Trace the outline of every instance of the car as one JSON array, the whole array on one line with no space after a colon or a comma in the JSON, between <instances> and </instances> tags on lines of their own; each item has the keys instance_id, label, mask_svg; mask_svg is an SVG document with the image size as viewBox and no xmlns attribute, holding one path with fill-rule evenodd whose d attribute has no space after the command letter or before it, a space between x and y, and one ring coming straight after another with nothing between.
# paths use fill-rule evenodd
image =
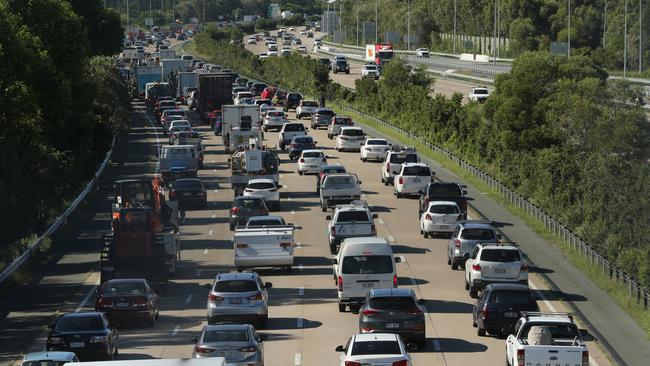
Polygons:
<instances>
[{"instance_id":1,"label":"car","mask_svg":"<svg viewBox=\"0 0 650 366\"><path fill-rule=\"evenodd\" d=\"M261 60L265 59L269 57L269 54L266 52L261 52L260 54L259 52L258 59Z\"/></svg>"},{"instance_id":2,"label":"car","mask_svg":"<svg viewBox=\"0 0 650 366\"><path fill-rule=\"evenodd\" d=\"M277 87L271 86L267 86L262 92L260 96L263 99L267 99L272 100L272 99L275 94L277 90Z\"/></svg>"},{"instance_id":3,"label":"car","mask_svg":"<svg viewBox=\"0 0 650 366\"><path fill-rule=\"evenodd\" d=\"M286 99L287 93L288 92L279 89L278 88L272 98L272 102L274 106L282 106L285 99Z\"/></svg>"},{"instance_id":4,"label":"car","mask_svg":"<svg viewBox=\"0 0 650 366\"><path fill-rule=\"evenodd\" d=\"M229 220L230 230L233 232L236 226L245 225L250 217L268 215L269 209L263 196L239 196L234 199L229 214Z\"/></svg>"},{"instance_id":5,"label":"car","mask_svg":"<svg viewBox=\"0 0 650 366\"><path fill-rule=\"evenodd\" d=\"M284 111L274 110L269 110L265 115L262 125L263 131L268 132L266 131L273 130L280 130L285 123L289 123L287 117Z\"/></svg>"},{"instance_id":6,"label":"car","mask_svg":"<svg viewBox=\"0 0 650 366\"><path fill-rule=\"evenodd\" d=\"M52 352L35 352L29 353L24 356L20 366L62 366L67 363L75 363L80 362L78 358L74 352L54 351Z\"/></svg>"},{"instance_id":7,"label":"car","mask_svg":"<svg viewBox=\"0 0 650 366\"><path fill-rule=\"evenodd\" d=\"M321 170L317 176L316 185L316 192L318 193L320 192L320 188L321 182L323 178L326 174L343 173L347 173L347 171L345 167L341 165L325 165L321 167Z\"/></svg>"},{"instance_id":8,"label":"car","mask_svg":"<svg viewBox=\"0 0 650 366\"><path fill-rule=\"evenodd\" d=\"M264 366L264 349L262 343L262 337L256 333L255 328L249 324L217 324L215 325L205 325L202 330L200 335L192 337L192 340L195 344L192 358L224 357L228 365Z\"/></svg>"},{"instance_id":9,"label":"car","mask_svg":"<svg viewBox=\"0 0 650 366\"><path fill-rule=\"evenodd\" d=\"M448 242L447 255L447 264L450 265L452 270L456 270L460 266L464 266L466 261L474 247L480 243L486 243L490 242L495 243L501 239L501 235L497 233L496 229L491 221L473 220L463 220L457 224Z\"/></svg>"},{"instance_id":10,"label":"car","mask_svg":"<svg viewBox=\"0 0 650 366\"><path fill-rule=\"evenodd\" d=\"M342 127L350 127L355 125L351 117L345 116L333 116L330 120L328 124L327 129L328 138L331 139L339 134Z\"/></svg>"},{"instance_id":11,"label":"car","mask_svg":"<svg viewBox=\"0 0 650 366\"><path fill-rule=\"evenodd\" d=\"M510 334L514 331L515 325L519 318L522 312L535 312L539 311L539 307L531 290L527 285L515 284L498 283L487 285L482 292L480 297L474 305L472 311L472 324L477 330L477 335L483 336L487 333L496 334L503 336Z\"/></svg>"},{"instance_id":12,"label":"car","mask_svg":"<svg viewBox=\"0 0 650 366\"><path fill-rule=\"evenodd\" d=\"M180 109L172 109L166 110L161 114L160 122L164 130L168 130L173 120L188 120L187 111Z\"/></svg>"},{"instance_id":13,"label":"car","mask_svg":"<svg viewBox=\"0 0 650 366\"><path fill-rule=\"evenodd\" d=\"M433 175L435 174L426 163L403 163L400 171L394 178L394 195L399 198L410 195L420 195L429 182L433 180Z\"/></svg>"},{"instance_id":14,"label":"car","mask_svg":"<svg viewBox=\"0 0 650 366\"><path fill-rule=\"evenodd\" d=\"M284 150L290 143L295 136L307 136L307 130L302 123L296 122L292 123L284 123L278 135L278 146L280 150Z\"/></svg>"},{"instance_id":15,"label":"car","mask_svg":"<svg viewBox=\"0 0 650 366\"><path fill-rule=\"evenodd\" d=\"M266 104L261 104L260 107L260 116L263 120L264 119L269 111L277 111L274 106Z\"/></svg>"},{"instance_id":16,"label":"car","mask_svg":"<svg viewBox=\"0 0 650 366\"><path fill-rule=\"evenodd\" d=\"M178 201L180 210L184 210L188 208L198 208L205 209L207 206L207 197L206 190L202 182L199 178L184 178L180 179L177 179L170 183L169 197L170 201Z\"/></svg>"},{"instance_id":17,"label":"car","mask_svg":"<svg viewBox=\"0 0 650 366\"><path fill-rule=\"evenodd\" d=\"M240 85L238 86L246 87L246 86L249 81L249 79L245 77L240 77L242 76L235 78L235 84ZM248 90L248 88L245 89Z\"/></svg>"},{"instance_id":18,"label":"car","mask_svg":"<svg viewBox=\"0 0 650 366\"><path fill-rule=\"evenodd\" d=\"M379 78L380 74L376 64L367 64L362 66L361 71L361 77L369 77L375 79L375 80Z\"/></svg>"},{"instance_id":19,"label":"car","mask_svg":"<svg viewBox=\"0 0 650 366\"><path fill-rule=\"evenodd\" d=\"M317 102L313 100L301 100L299 105L296 108L296 116L299 120L300 119L306 116L307 117L311 117L313 112L317 110L318 106Z\"/></svg>"},{"instance_id":20,"label":"car","mask_svg":"<svg viewBox=\"0 0 650 366\"><path fill-rule=\"evenodd\" d=\"M361 334L353 335L347 342L345 346L340 345L335 348L335 352L341 352L339 366L383 365L402 366L412 366L407 346L403 342L399 335L387 333L374 333L372 334Z\"/></svg>"},{"instance_id":21,"label":"car","mask_svg":"<svg viewBox=\"0 0 650 366\"><path fill-rule=\"evenodd\" d=\"M238 93L241 92L245 92L250 91L244 86L242 86L238 84L233 84L232 91L232 98L234 99L236 98Z\"/></svg>"},{"instance_id":22,"label":"car","mask_svg":"<svg viewBox=\"0 0 650 366\"><path fill-rule=\"evenodd\" d=\"M189 126L185 125L181 125L179 126L175 126L170 128L169 133L169 144L171 145L175 144L175 142L180 133L188 132L192 132L192 128Z\"/></svg>"},{"instance_id":23,"label":"car","mask_svg":"<svg viewBox=\"0 0 650 366\"><path fill-rule=\"evenodd\" d=\"M267 84L260 82L256 82L251 85L250 90L252 94L256 97L260 97L260 99L269 100L269 105L270 103L270 99L261 98L261 95L264 90L267 86Z\"/></svg>"},{"instance_id":24,"label":"car","mask_svg":"<svg viewBox=\"0 0 650 366\"><path fill-rule=\"evenodd\" d=\"M283 109L286 113L288 110L293 109L297 108L300 102L303 98L302 94L298 93L288 92L290 93L287 93L286 97L283 102Z\"/></svg>"},{"instance_id":25,"label":"car","mask_svg":"<svg viewBox=\"0 0 650 366\"><path fill-rule=\"evenodd\" d=\"M251 45L255 45L257 42L255 37L249 37L247 43L247 44Z\"/></svg>"},{"instance_id":26,"label":"car","mask_svg":"<svg viewBox=\"0 0 650 366\"><path fill-rule=\"evenodd\" d=\"M412 148L393 145L387 152L384 158L380 172L381 176L381 182L387 185L392 185L394 178L401 170L401 165L404 163L416 163L420 161L419 154Z\"/></svg>"},{"instance_id":27,"label":"car","mask_svg":"<svg viewBox=\"0 0 650 366\"><path fill-rule=\"evenodd\" d=\"M253 324L261 328L265 327L268 319L268 306L269 302L267 290L273 287L271 283L264 283L259 275L254 272L247 272L243 273L235 272L229 272L227 273L218 273L215 278L208 295L207 304L207 318L208 324L214 324L222 322L237 322Z\"/></svg>"},{"instance_id":28,"label":"car","mask_svg":"<svg viewBox=\"0 0 650 366\"><path fill-rule=\"evenodd\" d=\"M252 98L254 97L253 93L252 93L248 91L240 91L242 92L237 92L235 97L233 98L234 100L234 104L244 104L243 101L243 99L248 98Z\"/></svg>"},{"instance_id":29,"label":"car","mask_svg":"<svg viewBox=\"0 0 650 366\"><path fill-rule=\"evenodd\" d=\"M260 196L264 197L267 206L273 210L279 210L280 204L280 197L279 190L281 186L276 184L273 179L263 178L258 179L250 179L243 192L243 197L252 196Z\"/></svg>"},{"instance_id":30,"label":"car","mask_svg":"<svg viewBox=\"0 0 650 366\"><path fill-rule=\"evenodd\" d=\"M320 39L315 39L314 42L314 44L318 46L322 46L322 40Z\"/></svg>"},{"instance_id":31,"label":"car","mask_svg":"<svg viewBox=\"0 0 650 366\"><path fill-rule=\"evenodd\" d=\"M424 238L432 237L433 239L435 233L444 233L447 235L451 234L459 221L464 220L464 216L460 208L456 202L450 201L430 201L425 211L420 216L420 232Z\"/></svg>"},{"instance_id":32,"label":"car","mask_svg":"<svg viewBox=\"0 0 650 366\"><path fill-rule=\"evenodd\" d=\"M315 149L317 141L315 141L313 137L308 135L302 136L294 136L291 141L289 145L289 158L293 160L293 159L297 158L301 155L302 151L310 149Z\"/></svg>"},{"instance_id":33,"label":"car","mask_svg":"<svg viewBox=\"0 0 650 366\"><path fill-rule=\"evenodd\" d=\"M316 149L311 149L307 150L303 150L298 160L297 164L297 168L299 175L314 173L318 174L323 166L327 163L327 159L325 155L322 150Z\"/></svg>"},{"instance_id":34,"label":"car","mask_svg":"<svg viewBox=\"0 0 650 366\"><path fill-rule=\"evenodd\" d=\"M246 225L247 228L258 227L264 227L283 226L287 225L287 224L282 216L272 216L258 216L250 217L247 222Z\"/></svg>"},{"instance_id":35,"label":"car","mask_svg":"<svg viewBox=\"0 0 650 366\"><path fill-rule=\"evenodd\" d=\"M426 309L422 306L423 302L417 299L415 292L410 288L390 288L376 289L369 290L363 305L359 310L359 333L393 333L399 335L404 341L415 344L420 349L426 349L426 328L425 319Z\"/></svg>"},{"instance_id":36,"label":"car","mask_svg":"<svg viewBox=\"0 0 650 366\"><path fill-rule=\"evenodd\" d=\"M481 290L487 285L493 283L518 283L528 286L528 266L523 257L523 255L516 244L498 242L500 243L480 243L475 246L471 252L465 264L465 289L469 291L470 297L476 298Z\"/></svg>"},{"instance_id":37,"label":"car","mask_svg":"<svg viewBox=\"0 0 650 366\"><path fill-rule=\"evenodd\" d=\"M288 31L289 30L291 32L296 31L296 28L294 27L289 27Z\"/></svg>"},{"instance_id":38,"label":"car","mask_svg":"<svg viewBox=\"0 0 650 366\"><path fill-rule=\"evenodd\" d=\"M360 127L342 127L336 139L336 151L360 151L362 143L365 141L365 134Z\"/></svg>"},{"instance_id":39,"label":"car","mask_svg":"<svg viewBox=\"0 0 650 366\"><path fill-rule=\"evenodd\" d=\"M276 43L274 41L273 43L269 43L267 47L267 50L269 53L274 52L277 54L278 48Z\"/></svg>"},{"instance_id":40,"label":"car","mask_svg":"<svg viewBox=\"0 0 650 366\"><path fill-rule=\"evenodd\" d=\"M429 50L426 48L418 48L415 53L417 58L429 58Z\"/></svg>"},{"instance_id":41,"label":"car","mask_svg":"<svg viewBox=\"0 0 650 366\"><path fill-rule=\"evenodd\" d=\"M308 52L307 48L303 45L301 45L297 47L297 50L301 53L306 54Z\"/></svg>"},{"instance_id":42,"label":"car","mask_svg":"<svg viewBox=\"0 0 650 366\"><path fill-rule=\"evenodd\" d=\"M369 207L365 201L353 201L349 204L337 205L332 215L327 215L325 220L329 220L328 225L329 246L331 254L337 254L340 243L347 238L355 237L370 236L376 235L376 227L374 220L378 216L371 212Z\"/></svg>"},{"instance_id":43,"label":"car","mask_svg":"<svg viewBox=\"0 0 650 366\"><path fill-rule=\"evenodd\" d=\"M331 60L328 58L319 58L318 61L321 65L323 65L329 69L331 68Z\"/></svg>"},{"instance_id":44,"label":"car","mask_svg":"<svg viewBox=\"0 0 650 366\"><path fill-rule=\"evenodd\" d=\"M291 50L289 47L283 47L280 51L279 55L283 57L290 56L292 51Z\"/></svg>"},{"instance_id":45,"label":"car","mask_svg":"<svg viewBox=\"0 0 650 366\"><path fill-rule=\"evenodd\" d=\"M375 160L382 161L388 151L392 145L388 140L381 138L369 138L363 143L360 152L360 159L363 163L369 160Z\"/></svg>"},{"instance_id":46,"label":"car","mask_svg":"<svg viewBox=\"0 0 650 366\"><path fill-rule=\"evenodd\" d=\"M469 97L467 98L471 101L478 102L485 102L488 98L490 94L489 88L485 87L473 87L469 93Z\"/></svg>"},{"instance_id":47,"label":"car","mask_svg":"<svg viewBox=\"0 0 650 366\"><path fill-rule=\"evenodd\" d=\"M187 101L187 105L190 110L195 109L197 108L198 102L198 98L199 94L198 91L192 91Z\"/></svg>"},{"instance_id":48,"label":"car","mask_svg":"<svg viewBox=\"0 0 650 366\"><path fill-rule=\"evenodd\" d=\"M334 111L328 108L315 108L311 116L311 129L317 129L323 126L327 128L331 120L336 114Z\"/></svg>"},{"instance_id":49,"label":"car","mask_svg":"<svg viewBox=\"0 0 650 366\"><path fill-rule=\"evenodd\" d=\"M421 217L422 213L428 208L431 201L452 201L456 203L460 209L464 219L467 220L467 210L468 206L466 196L467 192L460 184L453 182L447 182L431 181L425 188L419 198L418 211L418 217Z\"/></svg>"},{"instance_id":50,"label":"car","mask_svg":"<svg viewBox=\"0 0 650 366\"><path fill-rule=\"evenodd\" d=\"M344 72L345 74L349 74L350 72L350 68L348 63L346 59L344 58L337 58L331 65L332 71L335 75L339 72Z\"/></svg>"},{"instance_id":51,"label":"car","mask_svg":"<svg viewBox=\"0 0 650 366\"><path fill-rule=\"evenodd\" d=\"M301 35L306 35L307 33L307 31L305 30L300 30L299 33Z\"/></svg>"},{"instance_id":52,"label":"car","mask_svg":"<svg viewBox=\"0 0 650 366\"><path fill-rule=\"evenodd\" d=\"M106 282L99 287L97 291L98 296L95 305L95 311L104 313L111 322L119 324L120 321L139 320L146 322L147 325L153 327L160 314L159 297L145 279L113 279Z\"/></svg>"},{"instance_id":53,"label":"car","mask_svg":"<svg viewBox=\"0 0 650 366\"><path fill-rule=\"evenodd\" d=\"M169 126L168 133L171 133L171 130L175 127L182 127L180 126L190 127L191 129L191 124L189 120L185 119L180 119L178 120L174 120L170 122Z\"/></svg>"},{"instance_id":54,"label":"car","mask_svg":"<svg viewBox=\"0 0 650 366\"><path fill-rule=\"evenodd\" d=\"M67 313L60 316L51 324L46 343L46 351L58 351L73 352L83 361L106 360L113 360L118 354L118 332L109 322L105 314L98 312L78 312L74 313Z\"/></svg>"},{"instance_id":55,"label":"car","mask_svg":"<svg viewBox=\"0 0 650 366\"><path fill-rule=\"evenodd\" d=\"M271 107L272 107L272 103L270 99L266 99L258 98L259 99L255 99L253 104L260 106L263 105L267 105Z\"/></svg>"}]
</instances>

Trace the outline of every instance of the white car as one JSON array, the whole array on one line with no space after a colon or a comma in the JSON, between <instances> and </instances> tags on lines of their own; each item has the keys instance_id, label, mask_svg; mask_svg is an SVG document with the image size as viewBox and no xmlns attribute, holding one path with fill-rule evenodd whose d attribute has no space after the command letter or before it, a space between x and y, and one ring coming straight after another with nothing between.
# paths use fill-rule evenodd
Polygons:
<instances>
[{"instance_id":1,"label":"white car","mask_svg":"<svg viewBox=\"0 0 650 366\"><path fill-rule=\"evenodd\" d=\"M268 53L264 52L263 52L259 54L258 58L261 60L269 57Z\"/></svg>"},{"instance_id":2,"label":"white car","mask_svg":"<svg viewBox=\"0 0 650 366\"><path fill-rule=\"evenodd\" d=\"M311 118L312 113L318 108L318 104L316 101L310 100L301 100L300 103L296 109L296 116L299 120L300 119L306 116Z\"/></svg>"},{"instance_id":3,"label":"white car","mask_svg":"<svg viewBox=\"0 0 650 366\"><path fill-rule=\"evenodd\" d=\"M287 56L291 55L291 49L286 47L283 47L280 52L280 56Z\"/></svg>"},{"instance_id":4,"label":"white car","mask_svg":"<svg viewBox=\"0 0 650 366\"><path fill-rule=\"evenodd\" d=\"M171 121L169 126L168 131L171 132L172 128L179 127L184 127L186 126L191 128L191 124L190 124L189 120L179 119L181 120L175 120Z\"/></svg>"},{"instance_id":5,"label":"white car","mask_svg":"<svg viewBox=\"0 0 650 366\"><path fill-rule=\"evenodd\" d=\"M296 28L294 27L290 27L288 30L291 32L296 31Z\"/></svg>"},{"instance_id":6,"label":"white car","mask_svg":"<svg viewBox=\"0 0 650 366\"><path fill-rule=\"evenodd\" d=\"M303 53L307 53L307 49L306 46L302 45L299 45L301 46L297 46L299 47L297 48L299 52L305 54Z\"/></svg>"},{"instance_id":7,"label":"white car","mask_svg":"<svg viewBox=\"0 0 650 366\"><path fill-rule=\"evenodd\" d=\"M361 71L361 76L364 77L370 77L374 79L378 79L379 77L379 70L377 66L378 65L371 64L373 65L368 64L370 65L363 65Z\"/></svg>"},{"instance_id":8,"label":"white car","mask_svg":"<svg viewBox=\"0 0 650 366\"><path fill-rule=\"evenodd\" d=\"M254 37L249 37L247 43L247 44L251 45L251 44L255 45L256 43L256 38Z\"/></svg>"},{"instance_id":9,"label":"white car","mask_svg":"<svg viewBox=\"0 0 650 366\"><path fill-rule=\"evenodd\" d=\"M276 130L280 130L285 123L289 123L285 112L277 110L269 110L266 114L263 121L263 130L266 132L272 129Z\"/></svg>"},{"instance_id":10,"label":"white car","mask_svg":"<svg viewBox=\"0 0 650 366\"><path fill-rule=\"evenodd\" d=\"M260 107L260 114L261 118L267 117L266 116L269 111L277 111L277 110L274 106L266 104L261 104Z\"/></svg>"},{"instance_id":11,"label":"white car","mask_svg":"<svg viewBox=\"0 0 650 366\"><path fill-rule=\"evenodd\" d=\"M339 366L359 366L364 365L373 366L377 365L406 366L412 366L411 360L406 347L399 335L386 333L368 333L354 335L350 338L345 346L340 345L336 347L335 351L341 352Z\"/></svg>"},{"instance_id":12,"label":"white car","mask_svg":"<svg viewBox=\"0 0 650 366\"><path fill-rule=\"evenodd\" d=\"M365 139L365 134L360 127L342 127L339 133L336 138L336 151L342 151L346 150L351 151L360 151L362 144Z\"/></svg>"},{"instance_id":13,"label":"white car","mask_svg":"<svg viewBox=\"0 0 650 366\"><path fill-rule=\"evenodd\" d=\"M327 165L327 160L325 155L322 150L318 149L311 149L302 151L300 158L298 160L297 165L298 173L301 175L311 173L319 174L323 166Z\"/></svg>"},{"instance_id":14,"label":"white car","mask_svg":"<svg viewBox=\"0 0 650 366\"><path fill-rule=\"evenodd\" d=\"M21 366L62 366L67 363L78 363L79 360L75 353L71 352L61 351L47 351L45 352L39 352L29 353L25 355L22 361Z\"/></svg>"},{"instance_id":15,"label":"white car","mask_svg":"<svg viewBox=\"0 0 650 366\"><path fill-rule=\"evenodd\" d=\"M403 163L416 163L420 161L419 156L415 150L411 148L403 148L398 146L393 146L385 155L380 172L381 176L381 182L387 185L392 185L395 176L401 171L401 167Z\"/></svg>"},{"instance_id":16,"label":"white car","mask_svg":"<svg viewBox=\"0 0 650 366\"><path fill-rule=\"evenodd\" d=\"M280 196L279 189L281 186L276 184L273 179L262 178L260 179L250 179L243 192L243 196L262 196L265 200L269 208L273 210L279 210L280 202Z\"/></svg>"},{"instance_id":17,"label":"white car","mask_svg":"<svg viewBox=\"0 0 650 366\"><path fill-rule=\"evenodd\" d=\"M237 93L234 99L234 103L235 105L244 104L243 101L243 99L249 98L253 98L254 96L251 92L245 91L240 91L242 92L237 92Z\"/></svg>"},{"instance_id":18,"label":"white car","mask_svg":"<svg viewBox=\"0 0 650 366\"><path fill-rule=\"evenodd\" d=\"M300 30L299 34L302 35L306 35L307 33L307 31L305 30Z\"/></svg>"},{"instance_id":19,"label":"white car","mask_svg":"<svg viewBox=\"0 0 650 366\"><path fill-rule=\"evenodd\" d=\"M277 51L275 51L269 50L267 54L267 57L276 57L278 55Z\"/></svg>"},{"instance_id":20,"label":"white car","mask_svg":"<svg viewBox=\"0 0 650 366\"><path fill-rule=\"evenodd\" d=\"M422 213L420 219L420 232L424 238L433 237L435 233L449 233L454 232L457 222L463 220L464 216L460 208L456 202L450 201L431 201L429 204L425 212Z\"/></svg>"},{"instance_id":21,"label":"white car","mask_svg":"<svg viewBox=\"0 0 650 366\"><path fill-rule=\"evenodd\" d=\"M528 286L528 265L524 260L521 252L516 244L508 243L479 243L472 250L465 264L465 289L469 291L470 297L477 299L479 291L483 290L488 284L497 283L516 283Z\"/></svg>"},{"instance_id":22,"label":"white car","mask_svg":"<svg viewBox=\"0 0 650 366\"><path fill-rule=\"evenodd\" d=\"M407 163L402 164L400 172L394 177L394 194L399 198L400 198L406 195L419 195L421 191L423 191L427 185L432 179L433 173L427 163Z\"/></svg>"},{"instance_id":23,"label":"white car","mask_svg":"<svg viewBox=\"0 0 650 366\"><path fill-rule=\"evenodd\" d=\"M487 100L490 94L489 89L486 87L473 87L469 94L469 99L470 101L479 102L483 102Z\"/></svg>"},{"instance_id":24,"label":"white car","mask_svg":"<svg viewBox=\"0 0 650 366\"><path fill-rule=\"evenodd\" d=\"M360 160L364 162L368 160L375 160L382 161L385 156L387 151L390 149L391 145L386 139L376 138L368 138L363 144L360 151Z\"/></svg>"},{"instance_id":25,"label":"white car","mask_svg":"<svg viewBox=\"0 0 650 366\"><path fill-rule=\"evenodd\" d=\"M416 51L416 57L419 58L429 58L430 54L429 55L429 50L426 48L418 48Z\"/></svg>"}]
</instances>

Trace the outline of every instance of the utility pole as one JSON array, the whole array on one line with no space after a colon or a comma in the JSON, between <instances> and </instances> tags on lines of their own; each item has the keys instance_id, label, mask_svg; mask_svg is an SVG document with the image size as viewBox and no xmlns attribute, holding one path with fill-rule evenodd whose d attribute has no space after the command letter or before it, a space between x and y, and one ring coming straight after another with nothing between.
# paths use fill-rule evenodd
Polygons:
<instances>
[{"instance_id":1,"label":"utility pole","mask_svg":"<svg viewBox=\"0 0 650 366\"><path fill-rule=\"evenodd\" d=\"M152 18L152 0L149 0L149 17Z\"/></svg>"},{"instance_id":2,"label":"utility pole","mask_svg":"<svg viewBox=\"0 0 650 366\"><path fill-rule=\"evenodd\" d=\"M359 8L357 4L356 19L356 45L359 46Z\"/></svg>"},{"instance_id":3,"label":"utility pole","mask_svg":"<svg viewBox=\"0 0 650 366\"><path fill-rule=\"evenodd\" d=\"M205 0L202 0L202 23L205 23Z\"/></svg>"},{"instance_id":4,"label":"utility pole","mask_svg":"<svg viewBox=\"0 0 650 366\"><path fill-rule=\"evenodd\" d=\"M129 0L126 0L126 9L127 27L127 32L130 27L130 23L129 6Z\"/></svg>"},{"instance_id":5,"label":"utility pole","mask_svg":"<svg viewBox=\"0 0 650 366\"><path fill-rule=\"evenodd\" d=\"M407 14L407 50L410 51L411 40L410 29L410 25L411 5L411 0L408 0L407 7L408 5Z\"/></svg>"},{"instance_id":6,"label":"utility pole","mask_svg":"<svg viewBox=\"0 0 650 366\"><path fill-rule=\"evenodd\" d=\"M568 43L567 56L570 57L571 55L571 9L571 0L568 0L568 35L567 33L568 39Z\"/></svg>"},{"instance_id":7,"label":"utility pole","mask_svg":"<svg viewBox=\"0 0 650 366\"><path fill-rule=\"evenodd\" d=\"M628 2L629 1L625 0L624 11L624 61L623 78L626 78L627 64L627 16L628 18L627 9Z\"/></svg>"},{"instance_id":8,"label":"utility pole","mask_svg":"<svg viewBox=\"0 0 650 366\"><path fill-rule=\"evenodd\" d=\"M496 50L497 36L497 22L498 22L497 18L497 14L498 10L497 3L498 0L494 0L494 22L493 35L494 35L492 48L493 58L493 64L496 65L497 54Z\"/></svg>"},{"instance_id":9,"label":"utility pole","mask_svg":"<svg viewBox=\"0 0 650 366\"><path fill-rule=\"evenodd\" d=\"M378 43L378 0L376 0L375 13L375 43Z\"/></svg>"},{"instance_id":10,"label":"utility pole","mask_svg":"<svg viewBox=\"0 0 650 366\"><path fill-rule=\"evenodd\" d=\"M604 50L606 43L607 19L607 4L608 6L607 0L605 0L604 9L604 14L603 31L603 35L602 46Z\"/></svg>"},{"instance_id":11,"label":"utility pole","mask_svg":"<svg viewBox=\"0 0 650 366\"><path fill-rule=\"evenodd\" d=\"M457 6L457 0L454 0L454 9L453 28L453 52L455 55L456 51L456 29L457 23L456 25Z\"/></svg>"},{"instance_id":12,"label":"utility pole","mask_svg":"<svg viewBox=\"0 0 650 366\"><path fill-rule=\"evenodd\" d=\"M639 73L643 72L642 71L642 20L642 0L639 0Z\"/></svg>"}]
</instances>

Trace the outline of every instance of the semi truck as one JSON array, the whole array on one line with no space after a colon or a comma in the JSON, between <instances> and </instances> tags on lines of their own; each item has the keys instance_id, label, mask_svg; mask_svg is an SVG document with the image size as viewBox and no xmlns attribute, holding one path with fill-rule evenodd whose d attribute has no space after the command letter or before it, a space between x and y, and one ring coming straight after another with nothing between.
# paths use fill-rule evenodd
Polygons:
<instances>
[{"instance_id":1,"label":"semi truck","mask_svg":"<svg viewBox=\"0 0 650 366\"><path fill-rule=\"evenodd\" d=\"M199 74L198 83L198 99L197 110L202 121L207 122L209 113L215 110L221 109L223 105L233 104L232 91L232 85L237 77L236 73L226 73L220 72L218 73Z\"/></svg>"},{"instance_id":2,"label":"semi truck","mask_svg":"<svg viewBox=\"0 0 650 366\"><path fill-rule=\"evenodd\" d=\"M393 46L390 42L385 44L366 44L366 61L375 63L377 65L383 65L394 57L394 53Z\"/></svg>"},{"instance_id":3,"label":"semi truck","mask_svg":"<svg viewBox=\"0 0 650 366\"><path fill-rule=\"evenodd\" d=\"M170 82L175 79L176 73L187 70L184 61L180 59L164 59L160 62L162 67L162 80L166 82Z\"/></svg>"},{"instance_id":4,"label":"semi truck","mask_svg":"<svg viewBox=\"0 0 650 366\"><path fill-rule=\"evenodd\" d=\"M179 98L184 97L188 97L183 94L185 88L198 88L198 84L199 74L196 72L178 72L176 76L176 96Z\"/></svg>"},{"instance_id":5,"label":"semi truck","mask_svg":"<svg viewBox=\"0 0 650 366\"><path fill-rule=\"evenodd\" d=\"M136 83L138 98L141 100L143 100L145 96L145 84L150 83L162 81L162 68L158 65L148 65L146 66L137 66L135 74L136 76Z\"/></svg>"}]
</instances>

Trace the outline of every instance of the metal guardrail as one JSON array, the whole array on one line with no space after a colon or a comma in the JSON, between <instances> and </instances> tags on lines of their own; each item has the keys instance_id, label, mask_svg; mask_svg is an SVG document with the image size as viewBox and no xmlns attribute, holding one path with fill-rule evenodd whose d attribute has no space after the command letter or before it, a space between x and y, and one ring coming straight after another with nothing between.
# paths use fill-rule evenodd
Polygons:
<instances>
[{"instance_id":1,"label":"metal guardrail","mask_svg":"<svg viewBox=\"0 0 650 366\"><path fill-rule=\"evenodd\" d=\"M0 273L0 284L8 278L27 261L30 256L41 246L48 237L52 236L61 225L66 221L68 217L86 197L88 194L94 187L104 170L110 160L115 145L116 137L114 136L110 148L101 164L91 180L87 183L85 187L77 196L61 215L57 217L53 224L39 237L28 246L23 253L19 256Z\"/></svg>"}]
</instances>

